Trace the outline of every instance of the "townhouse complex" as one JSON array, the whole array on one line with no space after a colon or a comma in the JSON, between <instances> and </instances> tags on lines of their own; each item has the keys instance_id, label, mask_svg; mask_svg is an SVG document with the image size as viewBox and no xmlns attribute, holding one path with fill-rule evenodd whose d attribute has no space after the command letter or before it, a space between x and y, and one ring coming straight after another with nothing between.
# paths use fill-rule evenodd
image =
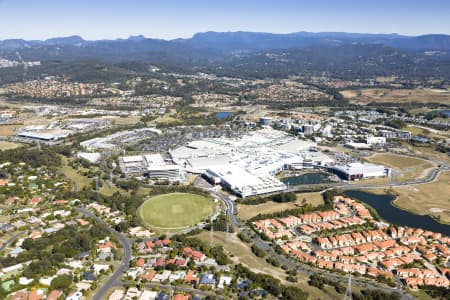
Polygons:
<instances>
[{"instance_id":1,"label":"townhouse complex","mask_svg":"<svg viewBox=\"0 0 450 300\"><path fill-rule=\"evenodd\" d=\"M315 212L278 218L264 219L253 222L254 227L264 237L274 241L283 251L287 255L295 257L300 261L324 269L378 278L382 277L386 280L392 280L396 277L404 281L410 288L415 289L421 286L428 286L449 287L449 281L447 275L450 271L446 266L450 257L450 238L434 232L386 224L376 220L365 206L355 200L341 196L335 196L332 210Z\"/></svg>"}]
</instances>

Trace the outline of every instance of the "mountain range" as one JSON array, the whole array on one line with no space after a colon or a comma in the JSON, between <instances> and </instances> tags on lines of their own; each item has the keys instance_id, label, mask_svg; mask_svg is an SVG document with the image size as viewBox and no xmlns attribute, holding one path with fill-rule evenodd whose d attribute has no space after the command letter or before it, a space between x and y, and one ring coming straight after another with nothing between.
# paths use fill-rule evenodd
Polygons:
<instances>
[{"instance_id":1,"label":"mountain range","mask_svg":"<svg viewBox=\"0 0 450 300\"><path fill-rule=\"evenodd\" d=\"M370 34L335 32L322 32L318 33L304 32L299 32L287 34L279 34L256 32L213 32L196 33L192 38L168 40L146 38L142 36L132 36L127 39L103 40L88 41L79 36L74 36L55 38L44 40L9 39L0 41L0 51L4 52L28 49L47 49L53 47L75 47L87 51L95 49L102 50L106 48L118 46L124 48L134 47L138 51L154 51L180 49L206 50L218 54L223 54L281 49L300 48L315 46L340 46L354 43L377 44L405 50L416 51L450 51L450 35L438 34L433 34L417 36L406 36L395 34Z\"/></svg>"},{"instance_id":2,"label":"mountain range","mask_svg":"<svg viewBox=\"0 0 450 300\"><path fill-rule=\"evenodd\" d=\"M370 34L335 32L323 32L319 33L303 32L280 34L253 32L206 32L195 34L192 38L168 40L146 38L142 36L132 36L126 39L88 41L78 36L52 38L45 41L14 39L0 41L0 57L14 60L21 59L28 61L38 60L42 62L52 64L52 69L42 68L46 73L55 73L55 61L68 63L92 60L108 64L121 64L120 68L135 72L140 64L122 64L126 62L138 62L143 65L150 64L158 66L166 71L187 72L209 72L226 76L247 76L251 77L278 76L282 77L305 72L316 73L327 72L341 77L356 78L375 76L394 75L416 78L431 77L450 77L450 35L434 34L418 36L406 36L395 34ZM6 81L17 80L15 76Z\"/></svg>"}]
</instances>

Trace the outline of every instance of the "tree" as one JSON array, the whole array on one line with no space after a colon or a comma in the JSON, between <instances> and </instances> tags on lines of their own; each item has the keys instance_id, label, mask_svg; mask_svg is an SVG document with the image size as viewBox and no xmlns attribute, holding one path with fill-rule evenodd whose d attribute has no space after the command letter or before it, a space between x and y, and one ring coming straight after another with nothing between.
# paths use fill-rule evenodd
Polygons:
<instances>
[{"instance_id":1,"label":"tree","mask_svg":"<svg viewBox=\"0 0 450 300\"><path fill-rule=\"evenodd\" d=\"M52 290L58 289L63 290L65 290L69 288L73 281L73 280L72 276L68 275L61 275L53 279L50 286Z\"/></svg>"},{"instance_id":2,"label":"tree","mask_svg":"<svg viewBox=\"0 0 450 300\"><path fill-rule=\"evenodd\" d=\"M264 258L265 254L264 250L258 247L257 245L253 244L251 247L252 252L258 257Z\"/></svg>"},{"instance_id":3,"label":"tree","mask_svg":"<svg viewBox=\"0 0 450 300\"><path fill-rule=\"evenodd\" d=\"M306 205L307 201L306 198L303 198L301 204L302 202L302 206Z\"/></svg>"},{"instance_id":4,"label":"tree","mask_svg":"<svg viewBox=\"0 0 450 300\"><path fill-rule=\"evenodd\" d=\"M283 291L283 299L290 300L306 300L308 297L308 293L307 293L300 289L296 287L292 286L287 286L289 287L285 287Z\"/></svg>"}]
</instances>

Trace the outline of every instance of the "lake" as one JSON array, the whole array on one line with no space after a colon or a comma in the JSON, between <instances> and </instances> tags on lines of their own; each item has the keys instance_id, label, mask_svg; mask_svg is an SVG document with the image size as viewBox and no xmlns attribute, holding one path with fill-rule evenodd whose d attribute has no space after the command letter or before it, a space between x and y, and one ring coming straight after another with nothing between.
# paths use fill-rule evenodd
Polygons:
<instances>
[{"instance_id":1,"label":"lake","mask_svg":"<svg viewBox=\"0 0 450 300\"><path fill-rule=\"evenodd\" d=\"M330 182L329 175L321 173L305 173L307 174L302 174L297 176L287 177L281 179L282 182L291 186L309 184L315 184L328 183Z\"/></svg>"},{"instance_id":2,"label":"lake","mask_svg":"<svg viewBox=\"0 0 450 300\"><path fill-rule=\"evenodd\" d=\"M377 211L380 217L388 222L393 224L406 226L416 228L420 228L444 234L450 237L450 225L441 224L432 218L428 216L417 215L398 208L392 205L391 202L395 197L387 194L383 195L379 195L360 191L345 191L344 195L348 197L356 199L369 205Z\"/></svg>"},{"instance_id":3,"label":"lake","mask_svg":"<svg viewBox=\"0 0 450 300\"><path fill-rule=\"evenodd\" d=\"M216 114L216 118L220 120L220 119L224 119L229 117L233 115L233 112L217 112Z\"/></svg>"},{"instance_id":4,"label":"lake","mask_svg":"<svg viewBox=\"0 0 450 300\"><path fill-rule=\"evenodd\" d=\"M442 110L441 113L442 113L448 117L450 117L450 110Z\"/></svg>"}]
</instances>

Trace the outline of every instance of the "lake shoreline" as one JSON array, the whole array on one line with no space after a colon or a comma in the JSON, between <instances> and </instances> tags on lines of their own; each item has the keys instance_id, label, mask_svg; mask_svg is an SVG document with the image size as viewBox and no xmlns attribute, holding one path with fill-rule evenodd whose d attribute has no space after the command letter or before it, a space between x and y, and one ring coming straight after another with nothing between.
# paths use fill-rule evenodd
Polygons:
<instances>
[{"instance_id":1,"label":"lake shoreline","mask_svg":"<svg viewBox=\"0 0 450 300\"><path fill-rule=\"evenodd\" d=\"M439 232L448 236L450 235L450 225L445 223L440 222L430 215L422 215L414 213L399 207L395 203L397 196L390 194L376 194L364 191L365 190L353 190L344 192L344 195L348 196L372 207L377 213L380 218L389 223L404 226Z\"/></svg>"},{"instance_id":2,"label":"lake shoreline","mask_svg":"<svg viewBox=\"0 0 450 300\"><path fill-rule=\"evenodd\" d=\"M427 216L431 218L435 221L443 225L447 225L450 226L450 222L444 222L439 219L435 216L431 214L420 214L407 209L400 206L395 203L398 198L398 196L395 196L395 197L390 203L393 207L418 216Z\"/></svg>"}]
</instances>

